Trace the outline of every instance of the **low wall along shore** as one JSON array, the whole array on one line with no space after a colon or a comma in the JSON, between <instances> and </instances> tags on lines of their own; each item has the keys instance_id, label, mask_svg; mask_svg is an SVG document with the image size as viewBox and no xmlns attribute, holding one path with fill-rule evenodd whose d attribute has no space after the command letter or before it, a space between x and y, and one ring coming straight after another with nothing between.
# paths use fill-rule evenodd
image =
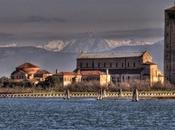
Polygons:
<instances>
[{"instance_id":1,"label":"low wall along shore","mask_svg":"<svg viewBox=\"0 0 175 130\"><path fill-rule=\"evenodd\" d=\"M55 92L51 93L49 92L47 93L27 93L9 94L0 94L0 98L66 98L64 99L73 98L97 98L98 100L98 97L104 98L121 99L132 99L132 92L121 92L123 93L115 92L106 92L102 94L101 94L94 92L71 92L67 93L63 92ZM141 91L143 92L139 92L139 99L143 99L160 98L175 98L175 91L144 91L146 92Z\"/></svg>"}]
</instances>

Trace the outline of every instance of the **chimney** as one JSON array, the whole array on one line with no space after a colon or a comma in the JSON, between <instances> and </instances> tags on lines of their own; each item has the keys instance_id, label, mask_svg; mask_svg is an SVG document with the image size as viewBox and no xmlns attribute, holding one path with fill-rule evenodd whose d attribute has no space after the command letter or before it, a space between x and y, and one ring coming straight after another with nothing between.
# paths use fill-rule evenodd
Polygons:
<instances>
[{"instance_id":1,"label":"chimney","mask_svg":"<svg viewBox=\"0 0 175 130\"><path fill-rule=\"evenodd\" d=\"M56 73L57 75L58 71L56 68Z\"/></svg>"}]
</instances>

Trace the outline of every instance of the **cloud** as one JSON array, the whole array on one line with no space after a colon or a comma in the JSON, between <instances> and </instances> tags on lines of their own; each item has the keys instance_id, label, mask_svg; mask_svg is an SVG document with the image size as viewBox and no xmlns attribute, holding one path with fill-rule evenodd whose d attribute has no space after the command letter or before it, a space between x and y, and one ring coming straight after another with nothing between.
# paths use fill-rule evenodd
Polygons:
<instances>
[{"instance_id":1,"label":"cloud","mask_svg":"<svg viewBox=\"0 0 175 130\"><path fill-rule=\"evenodd\" d=\"M108 38L126 38L130 39L141 38L156 37L163 37L164 33L164 29L162 28L150 28L152 29L146 28L148 29L139 29L133 30L117 31L112 31L102 32L96 35L100 35L101 37Z\"/></svg>"},{"instance_id":2,"label":"cloud","mask_svg":"<svg viewBox=\"0 0 175 130\"><path fill-rule=\"evenodd\" d=\"M26 17L19 17L11 18L13 17L9 18L1 18L0 22L3 23L5 22L10 23L49 23L54 22L59 23L63 23L67 22L67 20L62 18L53 17L49 17L35 16L30 16Z\"/></svg>"}]
</instances>

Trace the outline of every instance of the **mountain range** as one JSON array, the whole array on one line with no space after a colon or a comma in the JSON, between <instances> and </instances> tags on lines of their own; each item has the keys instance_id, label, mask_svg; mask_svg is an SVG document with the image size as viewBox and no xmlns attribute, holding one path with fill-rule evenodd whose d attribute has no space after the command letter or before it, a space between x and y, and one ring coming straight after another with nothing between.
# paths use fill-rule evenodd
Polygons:
<instances>
[{"instance_id":1,"label":"mountain range","mask_svg":"<svg viewBox=\"0 0 175 130\"><path fill-rule=\"evenodd\" d=\"M62 40L57 40L51 41L46 44L38 46L19 46L12 44L13 45L0 46L0 67L1 69L0 76L9 76L12 71L19 65L25 62L30 62L34 64L40 65L42 69L47 69L48 71L55 72L56 68L59 71L71 71L75 69L76 67L76 59L81 51L86 52L119 52L124 53L130 51L134 52L143 51L147 50L148 51L152 54L154 62L158 64L159 65L161 70L163 70L163 46L164 48L163 40L160 41L155 43L136 40L109 40L97 38L82 38L84 39Z\"/></svg>"}]
</instances>

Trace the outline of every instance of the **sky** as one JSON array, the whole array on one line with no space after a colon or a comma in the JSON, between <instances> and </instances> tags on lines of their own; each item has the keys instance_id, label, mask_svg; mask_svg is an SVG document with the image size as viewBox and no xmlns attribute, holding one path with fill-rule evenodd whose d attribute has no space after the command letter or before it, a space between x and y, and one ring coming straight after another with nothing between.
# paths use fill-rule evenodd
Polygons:
<instances>
[{"instance_id":1,"label":"sky","mask_svg":"<svg viewBox=\"0 0 175 130\"><path fill-rule=\"evenodd\" d=\"M0 0L0 44L8 43L13 41L17 42L22 41L22 44L32 44L26 41L35 41L38 42L45 40L67 39L86 36L91 35L102 37L110 39L129 38L138 38L148 38L148 37L160 39L163 37L164 19L164 9L169 7L174 4L174 0ZM36 42L32 42L33 45Z\"/></svg>"}]
</instances>

